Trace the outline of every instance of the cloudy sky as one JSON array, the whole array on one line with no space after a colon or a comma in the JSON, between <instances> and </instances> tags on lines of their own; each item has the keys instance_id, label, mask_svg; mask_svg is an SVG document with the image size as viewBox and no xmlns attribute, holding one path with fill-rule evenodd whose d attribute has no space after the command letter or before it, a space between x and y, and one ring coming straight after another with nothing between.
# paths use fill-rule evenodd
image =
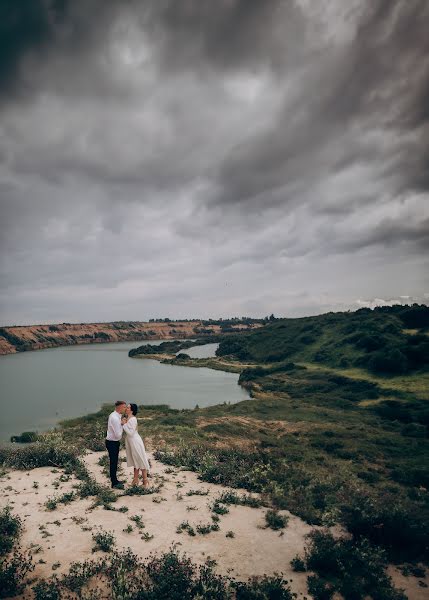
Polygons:
<instances>
[{"instance_id":1,"label":"cloudy sky","mask_svg":"<svg viewBox=\"0 0 429 600\"><path fill-rule=\"evenodd\" d=\"M0 0L0 324L127 319L275 315L300 316L390 302L429 302L429 35L429 2L423 0L130 0Z\"/></svg>"}]
</instances>

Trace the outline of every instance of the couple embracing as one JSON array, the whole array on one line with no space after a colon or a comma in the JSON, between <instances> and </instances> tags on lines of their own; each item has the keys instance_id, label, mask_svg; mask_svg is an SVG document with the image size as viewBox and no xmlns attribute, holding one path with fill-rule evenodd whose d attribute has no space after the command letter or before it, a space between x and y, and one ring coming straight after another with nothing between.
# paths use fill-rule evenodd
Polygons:
<instances>
[{"instance_id":1,"label":"couple embracing","mask_svg":"<svg viewBox=\"0 0 429 600\"><path fill-rule=\"evenodd\" d=\"M139 474L141 470L143 481L143 485L148 488L148 475L150 468L143 441L137 430L137 420L136 416L138 408L136 404L127 404L123 401L117 401L115 404L115 410L109 415L106 439L106 447L109 455L110 467L110 476L113 488L121 489L125 488L122 482L117 479L117 473L120 443L123 432L126 434L125 442L127 463L127 467L134 467L134 477L132 481L132 485L137 485L139 480Z\"/></svg>"}]
</instances>

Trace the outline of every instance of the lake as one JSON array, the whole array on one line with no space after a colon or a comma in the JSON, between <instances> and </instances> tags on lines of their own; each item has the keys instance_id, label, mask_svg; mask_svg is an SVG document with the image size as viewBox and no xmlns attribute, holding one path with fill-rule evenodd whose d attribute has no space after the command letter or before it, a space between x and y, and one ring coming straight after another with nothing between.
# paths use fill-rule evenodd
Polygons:
<instances>
[{"instance_id":1,"label":"lake","mask_svg":"<svg viewBox=\"0 0 429 600\"><path fill-rule=\"evenodd\" d=\"M190 368L161 364L156 360L128 358L128 350L142 345L142 342L122 342L115 343L72 346L0 356L0 441L8 441L11 436L27 431L44 431L54 426L62 419L73 418L97 411L105 403L112 403L119 399L140 404L168 404L173 408L194 408L197 403L201 407L227 402L235 403L249 397L247 392L237 385L239 375L205 368ZM214 356L216 343L185 350L194 357ZM161 343L153 340L147 343Z\"/></svg>"}]
</instances>

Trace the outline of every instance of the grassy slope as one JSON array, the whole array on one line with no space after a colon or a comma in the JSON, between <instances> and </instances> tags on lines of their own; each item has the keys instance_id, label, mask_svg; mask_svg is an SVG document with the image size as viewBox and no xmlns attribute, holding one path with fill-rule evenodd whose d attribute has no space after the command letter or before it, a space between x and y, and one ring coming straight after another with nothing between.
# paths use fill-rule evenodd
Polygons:
<instances>
[{"instance_id":1,"label":"grassy slope","mask_svg":"<svg viewBox=\"0 0 429 600\"><path fill-rule=\"evenodd\" d=\"M341 335L351 335L377 317L377 326L398 332L397 315L380 313L370 315L364 312L360 321L359 313L328 315L317 339L304 348L299 345L297 329L310 324L313 330L318 317L278 322L257 332L240 337L240 344L247 348L246 360L232 356L176 361L185 366L207 366L241 372L240 380L250 391L253 398L233 405L227 403L196 410L174 410L164 406L142 407L140 429L156 448L175 450L165 458L198 470L206 481L218 481L262 492L276 506L289 509L312 523L342 522L356 535L363 535L387 548L394 559L423 557L427 551L428 515L429 461L427 385L429 374L424 368L395 376L376 374L354 364L366 352L342 342ZM87 445L97 438L102 440L106 417L110 409L106 407L97 414L63 423L64 434L72 439L81 438ZM347 355L352 365L340 368L331 354L327 364L314 360L314 353L331 346L342 357ZM294 365L287 361L267 361L266 353L277 356L292 344L299 346L293 355ZM404 335L401 326L394 342ZM351 332L344 334L346 325Z\"/></svg>"}]
</instances>

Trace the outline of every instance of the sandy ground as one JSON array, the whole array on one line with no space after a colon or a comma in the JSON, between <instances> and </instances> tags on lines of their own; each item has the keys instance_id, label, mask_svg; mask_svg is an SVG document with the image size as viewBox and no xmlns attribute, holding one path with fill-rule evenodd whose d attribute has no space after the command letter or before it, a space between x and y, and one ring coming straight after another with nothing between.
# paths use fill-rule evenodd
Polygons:
<instances>
[{"instance_id":1,"label":"sandy ground","mask_svg":"<svg viewBox=\"0 0 429 600\"><path fill-rule=\"evenodd\" d=\"M152 458L153 481L164 482L161 490L155 495L119 497L114 505L116 509L124 506L129 509L127 513L107 511L100 507L90 510L93 499L77 500L67 505L59 504L55 511L47 511L43 503L50 497L70 491L77 482L74 477L64 482L57 481L62 474L61 469L40 468L29 471L11 471L0 480L0 507L10 504L14 513L21 516L25 526L22 542L23 548L32 548L36 565L33 577L46 577L67 571L71 562L80 561L102 554L92 552L92 535L98 528L115 533L117 548L129 548L143 558L154 552L166 551L174 545L199 564L209 557L216 560L218 572L242 579L255 575L282 573L291 583L291 589L301 597L307 595L306 574L292 572L289 562L297 554L302 554L306 535L312 528L304 522L286 511L280 511L290 517L287 527L281 532L265 529L264 508L257 509L240 506L230 506L230 514L220 516L220 531L192 537L185 532L178 534L176 530L181 521L188 521L193 527L211 522L211 511L207 505L228 488L199 481L195 473L165 466ZM415 577L405 578L392 567L390 572L398 586L404 588L410 600L422 600L428 598L427 588L422 588ZM107 483L106 477L97 463L102 453L87 453L85 461L96 479L101 483ZM137 515L142 517L144 529L139 530L129 518ZM122 480L132 481L131 470L123 466ZM208 496L185 495L192 490L208 490ZM145 542L141 536L145 531L154 538ZM134 527L130 534L123 530L129 525ZM228 531L234 531L234 538L225 537Z\"/></svg>"}]
</instances>

